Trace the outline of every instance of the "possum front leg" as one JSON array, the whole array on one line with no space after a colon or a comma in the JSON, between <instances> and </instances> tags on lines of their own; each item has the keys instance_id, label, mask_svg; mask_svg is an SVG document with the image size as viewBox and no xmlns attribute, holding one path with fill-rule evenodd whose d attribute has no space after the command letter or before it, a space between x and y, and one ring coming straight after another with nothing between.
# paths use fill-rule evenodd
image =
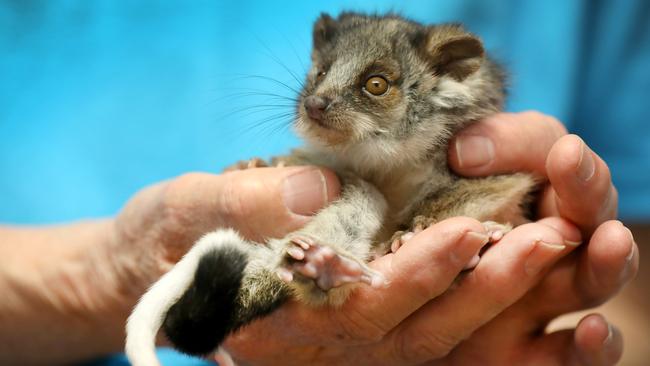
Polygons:
<instances>
[{"instance_id":1,"label":"possum front leg","mask_svg":"<svg viewBox=\"0 0 650 366\"><path fill-rule=\"evenodd\" d=\"M283 167L307 165L311 164L314 165L327 165L325 161L321 161L318 156L308 151L299 149L294 149L290 155L275 156L271 158L270 163L261 158L255 157L248 160L241 160L223 169L223 172L227 172L257 168L272 167Z\"/></svg>"}]
</instances>

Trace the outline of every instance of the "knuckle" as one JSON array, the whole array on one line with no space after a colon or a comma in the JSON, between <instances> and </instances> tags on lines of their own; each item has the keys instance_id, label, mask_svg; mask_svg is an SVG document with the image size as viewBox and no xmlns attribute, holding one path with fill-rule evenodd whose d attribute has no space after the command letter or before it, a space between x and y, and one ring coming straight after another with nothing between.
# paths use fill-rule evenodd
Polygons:
<instances>
[{"instance_id":1,"label":"knuckle","mask_svg":"<svg viewBox=\"0 0 650 366\"><path fill-rule=\"evenodd\" d=\"M157 244L161 250L163 263L173 263L177 262L193 242L198 238L199 232L194 232L197 228L197 218L195 207L197 200L193 198L193 193L204 178L205 174L197 173L187 173L173 179L167 183L162 191L156 207L155 228L155 234Z\"/></svg>"},{"instance_id":2,"label":"knuckle","mask_svg":"<svg viewBox=\"0 0 650 366\"><path fill-rule=\"evenodd\" d=\"M197 183L205 178L205 174L197 172L189 172L178 176L171 180L168 186L168 190L172 193L184 192L194 187Z\"/></svg>"},{"instance_id":3,"label":"knuckle","mask_svg":"<svg viewBox=\"0 0 650 366\"><path fill-rule=\"evenodd\" d=\"M372 318L360 311L352 309L348 311L337 311L334 313L335 323L339 325L340 332L337 334L337 338L342 341L347 342L363 344L379 342L387 333L387 328L380 323L377 317Z\"/></svg>"},{"instance_id":4,"label":"knuckle","mask_svg":"<svg viewBox=\"0 0 650 366\"><path fill-rule=\"evenodd\" d=\"M528 120L540 122L544 122L546 120L547 116L540 112L535 110L527 110L520 113L518 115Z\"/></svg>"},{"instance_id":5,"label":"knuckle","mask_svg":"<svg viewBox=\"0 0 650 366\"><path fill-rule=\"evenodd\" d=\"M177 177L170 181L164 191L162 199L163 210L173 212L182 211L187 208L191 204L191 200L189 200L191 194L205 177L205 174L199 173L187 173Z\"/></svg>"},{"instance_id":6,"label":"knuckle","mask_svg":"<svg viewBox=\"0 0 650 366\"><path fill-rule=\"evenodd\" d=\"M436 297L441 292L442 292L448 283L445 283L438 278L437 274L432 270L422 270L411 278L409 286L409 295L415 300L422 302L428 301Z\"/></svg>"},{"instance_id":7,"label":"knuckle","mask_svg":"<svg viewBox=\"0 0 650 366\"><path fill-rule=\"evenodd\" d=\"M538 111L531 110L520 113L521 115L530 120L535 121L544 125L548 128L553 137L556 139L569 133L564 124L554 117L549 115L544 114Z\"/></svg>"},{"instance_id":8,"label":"knuckle","mask_svg":"<svg viewBox=\"0 0 650 366\"><path fill-rule=\"evenodd\" d=\"M219 193L220 207L221 214L227 222L244 224L254 213L253 206L248 198L246 193L250 191L250 186L244 182L235 182L231 176L227 180Z\"/></svg>"},{"instance_id":9,"label":"knuckle","mask_svg":"<svg viewBox=\"0 0 650 366\"><path fill-rule=\"evenodd\" d=\"M569 133L565 125L556 118L552 116L544 115L543 118L546 123L550 126L556 139Z\"/></svg>"},{"instance_id":10,"label":"knuckle","mask_svg":"<svg viewBox=\"0 0 650 366\"><path fill-rule=\"evenodd\" d=\"M438 329L434 331L427 329L418 331L411 331L403 335L399 335L395 343L395 358L403 362L421 362L425 360L442 358L448 355L451 350L462 340L458 337L452 336L449 332L445 332Z\"/></svg>"},{"instance_id":11,"label":"knuckle","mask_svg":"<svg viewBox=\"0 0 650 366\"><path fill-rule=\"evenodd\" d=\"M539 122L544 120L546 116L542 114L542 113L535 110L527 110L517 114L522 118L531 121Z\"/></svg>"},{"instance_id":12,"label":"knuckle","mask_svg":"<svg viewBox=\"0 0 650 366\"><path fill-rule=\"evenodd\" d=\"M472 272L467 276L467 280L475 281L481 285L489 295L484 298L484 306L494 312L498 312L502 309L506 308L511 305L516 298L515 294L519 293L519 287L522 283L515 280L511 269L503 267L495 267L488 271L476 272Z\"/></svg>"}]
</instances>

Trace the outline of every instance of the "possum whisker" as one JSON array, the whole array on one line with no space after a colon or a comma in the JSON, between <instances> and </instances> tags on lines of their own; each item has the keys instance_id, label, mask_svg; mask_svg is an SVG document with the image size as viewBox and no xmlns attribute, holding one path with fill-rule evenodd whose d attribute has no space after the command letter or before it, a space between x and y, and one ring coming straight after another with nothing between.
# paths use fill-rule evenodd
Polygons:
<instances>
[{"instance_id":1,"label":"possum whisker","mask_svg":"<svg viewBox=\"0 0 650 366\"><path fill-rule=\"evenodd\" d=\"M291 75L293 79L297 82L299 90L303 88L303 83L293 71L287 67L285 63L283 63L267 45L258 38L257 39L258 41L263 48L268 52L266 56L270 58L277 64L283 68L287 73Z\"/></svg>"},{"instance_id":2,"label":"possum whisker","mask_svg":"<svg viewBox=\"0 0 650 366\"><path fill-rule=\"evenodd\" d=\"M252 79L257 79L271 82L279 86L283 87L292 92L300 96L302 92L289 85L286 83L271 77L262 75L241 75L236 78L241 80Z\"/></svg>"}]
</instances>

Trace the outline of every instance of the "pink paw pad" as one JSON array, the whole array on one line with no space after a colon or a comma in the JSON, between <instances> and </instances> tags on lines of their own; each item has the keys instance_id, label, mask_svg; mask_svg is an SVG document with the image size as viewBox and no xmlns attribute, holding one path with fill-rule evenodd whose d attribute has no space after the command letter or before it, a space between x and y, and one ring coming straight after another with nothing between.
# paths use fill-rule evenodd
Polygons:
<instances>
[{"instance_id":1,"label":"pink paw pad","mask_svg":"<svg viewBox=\"0 0 650 366\"><path fill-rule=\"evenodd\" d=\"M288 283L294 280L295 273L310 279L322 290L327 290L351 283L365 283L372 286L379 286L384 282L383 275L371 269L363 262L345 255L337 253L333 248L316 243L313 239L302 236L297 236L292 239L286 251L286 262L276 270L279 278Z\"/></svg>"}]
</instances>

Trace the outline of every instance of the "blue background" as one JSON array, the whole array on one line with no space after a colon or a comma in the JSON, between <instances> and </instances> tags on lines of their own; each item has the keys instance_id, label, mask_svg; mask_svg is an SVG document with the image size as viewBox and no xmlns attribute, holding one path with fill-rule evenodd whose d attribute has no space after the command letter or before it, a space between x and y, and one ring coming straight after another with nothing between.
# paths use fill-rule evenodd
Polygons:
<instances>
[{"instance_id":1,"label":"blue background","mask_svg":"<svg viewBox=\"0 0 650 366\"><path fill-rule=\"evenodd\" d=\"M288 128L292 101L260 94L269 93L292 97L298 85L291 72L301 80L308 65L312 23L322 10L335 14L341 10L396 11L421 22L461 21L483 38L489 51L506 65L512 75L508 110L536 109L556 116L582 137L610 164L621 198L621 214L626 219L646 220L650 218L650 135L646 120L650 96L650 2L638 1L386 1L252 1L24 1L0 1L0 222L28 224L54 223L115 214L140 187L190 171L218 172L231 162L253 156L270 157L300 143ZM275 78L279 83L253 75Z\"/></svg>"}]
</instances>

